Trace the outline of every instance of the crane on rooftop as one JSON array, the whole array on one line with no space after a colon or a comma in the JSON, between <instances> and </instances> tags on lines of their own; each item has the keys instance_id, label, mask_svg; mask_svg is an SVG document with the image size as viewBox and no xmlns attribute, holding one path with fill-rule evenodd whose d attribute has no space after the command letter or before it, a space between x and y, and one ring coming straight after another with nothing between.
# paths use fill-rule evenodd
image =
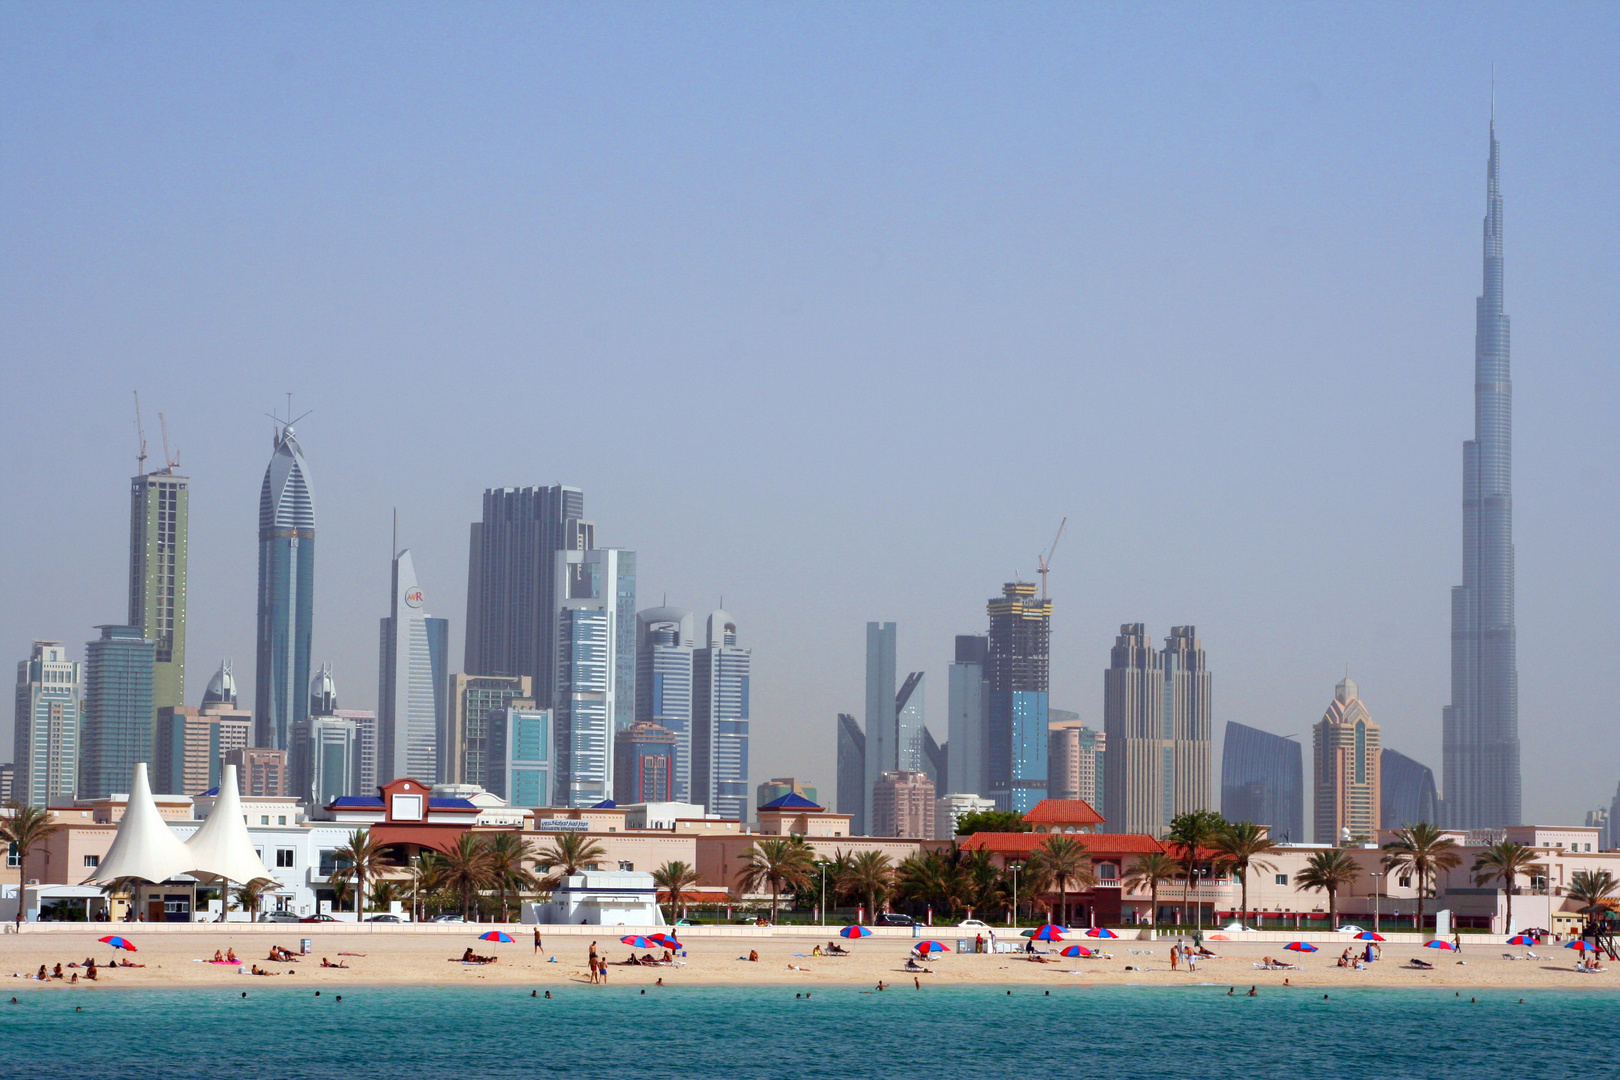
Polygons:
<instances>
[{"instance_id":1,"label":"crane on rooftop","mask_svg":"<svg viewBox=\"0 0 1620 1080\"><path fill-rule=\"evenodd\" d=\"M1041 597L1043 601L1047 598L1047 575L1049 571L1051 557L1063 533L1067 520L1066 515L1062 520L1052 543L1045 552L1037 556L1038 572L1041 578Z\"/></svg>"}]
</instances>

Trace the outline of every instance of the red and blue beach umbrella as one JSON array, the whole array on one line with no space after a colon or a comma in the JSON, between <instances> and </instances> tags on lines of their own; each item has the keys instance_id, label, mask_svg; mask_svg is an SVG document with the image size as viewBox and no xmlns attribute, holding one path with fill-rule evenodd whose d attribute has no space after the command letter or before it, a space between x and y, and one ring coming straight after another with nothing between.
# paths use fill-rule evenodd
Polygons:
<instances>
[{"instance_id":1,"label":"red and blue beach umbrella","mask_svg":"<svg viewBox=\"0 0 1620 1080\"><path fill-rule=\"evenodd\" d=\"M1519 934L1507 940L1506 944L1511 945L1533 946L1538 943L1533 937L1525 934Z\"/></svg>"},{"instance_id":2,"label":"red and blue beach umbrella","mask_svg":"<svg viewBox=\"0 0 1620 1080\"><path fill-rule=\"evenodd\" d=\"M872 932L870 929L857 925L851 925L845 927L839 931L840 935L846 938L855 939L871 936Z\"/></svg>"},{"instance_id":3,"label":"red and blue beach umbrella","mask_svg":"<svg viewBox=\"0 0 1620 1080\"><path fill-rule=\"evenodd\" d=\"M1425 943L1424 947L1433 948L1448 951L1456 951L1455 947L1449 942L1442 939L1436 938Z\"/></svg>"},{"instance_id":4,"label":"red and blue beach umbrella","mask_svg":"<svg viewBox=\"0 0 1620 1080\"><path fill-rule=\"evenodd\" d=\"M1354 940L1381 941L1386 940L1383 936L1371 931L1364 931L1354 936Z\"/></svg>"},{"instance_id":5,"label":"red and blue beach umbrella","mask_svg":"<svg viewBox=\"0 0 1620 1080\"><path fill-rule=\"evenodd\" d=\"M1094 938L1104 938L1108 939L1117 938L1117 934L1106 928L1095 927L1089 929L1084 932L1086 936Z\"/></svg>"},{"instance_id":6,"label":"red and blue beach umbrella","mask_svg":"<svg viewBox=\"0 0 1620 1080\"><path fill-rule=\"evenodd\" d=\"M1295 941L1284 946L1284 950L1305 953L1310 953L1318 951L1317 947L1305 941Z\"/></svg>"},{"instance_id":7,"label":"red and blue beach umbrella","mask_svg":"<svg viewBox=\"0 0 1620 1080\"><path fill-rule=\"evenodd\" d=\"M505 933L500 931L491 931L479 936L479 940L506 943L511 943L515 940Z\"/></svg>"},{"instance_id":8,"label":"red and blue beach umbrella","mask_svg":"<svg viewBox=\"0 0 1620 1080\"><path fill-rule=\"evenodd\" d=\"M127 939L121 936L115 935L97 939L102 943L107 944L117 949L121 949L133 952L138 951L135 945Z\"/></svg>"},{"instance_id":9,"label":"red and blue beach umbrella","mask_svg":"<svg viewBox=\"0 0 1620 1080\"><path fill-rule=\"evenodd\" d=\"M1564 948L1575 949L1581 951L1591 951L1596 952L1600 951L1598 946L1590 943L1583 939L1575 939L1565 944Z\"/></svg>"},{"instance_id":10,"label":"red and blue beach umbrella","mask_svg":"<svg viewBox=\"0 0 1620 1080\"><path fill-rule=\"evenodd\" d=\"M1033 940L1052 942L1061 941L1066 929L1058 925L1049 923L1042 926L1032 935Z\"/></svg>"},{"instance_id":11,"label":"red and blue beach umbrella","mask_svg":"<svg viewBox=\"0 0 1620 1080\"><path fill-rule=\"evenodd\" d=\"M919 943L915 948L920 952L925 954L937 951L942 952L951 950L944 943L937 941L930 940Z\"/></svg>"},{"instance_id":12,"label":"red and blue beach umbrella","mask_svg":"<svg viewBox=\"0 0 1620 1080\"><path fill-rule=\"evenodd\" d=\"M639 935L629 935L620 938L621 942L637 949L649 949L662 946L663 942Z\"/></svg>"},{"instance_id":13,"label":"red and blue beach umbrella","mask_svg":"<svg viewBox=\"0 0 1620 1080\"><path fill-rule=\"evenodd\" d=\"M1071 945L1062 950L1060 955L1067 957L1091 957L1095 955L1091 949L1081 945Z\"/></svg>"}]
</instances>

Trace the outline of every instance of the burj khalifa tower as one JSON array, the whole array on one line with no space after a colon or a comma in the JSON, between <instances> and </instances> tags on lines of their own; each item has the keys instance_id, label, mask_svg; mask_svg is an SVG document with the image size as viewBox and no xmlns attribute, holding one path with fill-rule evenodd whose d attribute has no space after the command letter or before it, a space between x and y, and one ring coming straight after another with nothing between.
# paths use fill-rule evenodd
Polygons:
<instances>
[{"instance_id":1,"label":"burj khalifa tower","mask_svg":"<svg viewBox=\"0 0 1620 1080\"><path fill-rule=\"evenodd\" d=\"M1452 590L1451 704L1443 711L1443 824L1454 829L1486 829L1518 825L1522 821L1511 494L1512 465L1510 353L1510 322L1503 310L1503 249L1500 156L1492 109L1487 180L1487 207L1483 229L1483 294L1477 299L1475 361L1475 437L1463 445L1463 583Z\"/></svg>"}]
</instances>

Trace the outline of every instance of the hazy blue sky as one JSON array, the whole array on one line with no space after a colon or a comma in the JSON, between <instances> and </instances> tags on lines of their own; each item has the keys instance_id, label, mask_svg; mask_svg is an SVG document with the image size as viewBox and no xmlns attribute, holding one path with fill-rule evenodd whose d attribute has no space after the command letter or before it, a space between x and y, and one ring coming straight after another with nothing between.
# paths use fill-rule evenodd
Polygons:
<instances>
[{"instance_id":1,"label":"hazy blue sky","mask_svg":"<svg viewBox=\"0 0 1620 1080\"><path fill-rule=\"evenodd\" d=\"M192 479L189 699L224 655L252 688L257 494L271 444L267 413L293 391L319 512L315 658L332 660L345 706L375 703L377 621L386 607L391 508L460 660L467 531L486 485L580 484L602 542L639 551L643 597L707 611L723 595L754 655L752 779L792 772L832 791L834 714L862 711L865 620L898 620L902 667L927 670L928 717L942 736L952 634L983 631L985 603L1070 520L1054 562L1053 704L1100 722L1106 656L1120 622L1197 625L1214 672L1216 739L1228 719L1307 737L1348 663L1389 744L1436 767L1449 677L1448 589L1460 579L1460 444L1472 434L1473 301L1479 290L1490 63L1496 61L1515 386L1519 662L1527 818L1565 822L1612 797L1620 772L1616 697L1620 294L1620 9L1612 5L184 5L0 5L0 354L4 362L0 655L20 659L35 636L83 643L94 624L124 620L132 388L141 390L152 445L161 410Z\"/></svg>"}]
</instances>

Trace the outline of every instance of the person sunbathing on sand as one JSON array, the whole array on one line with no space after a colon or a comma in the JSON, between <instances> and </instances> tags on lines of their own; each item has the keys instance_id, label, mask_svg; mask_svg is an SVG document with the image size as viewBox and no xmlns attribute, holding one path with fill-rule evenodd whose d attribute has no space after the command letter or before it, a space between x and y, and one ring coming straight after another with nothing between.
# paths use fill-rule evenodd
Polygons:
<instances>
[{"instance_id":1,"label":"person sunbathing on sand","mask_svg":"<svg viewBox=\"0 0 1620 1080\"><path fill-rule=\"evenodd\" d=\"M345 963L331 963L326 957L322 957L320 965L324 968L333 968L346 969L350 966Z\"/></svg>"},{"instance_id":2,"label":"person sunbathing on sand","mask_svg":"<svg viewBox=\"0 0 1620 1080\"><path fill-rule=\"evenodd\" d=\"M234 948L227 947L227 949L225 958L227 963L239 963L240 961L234 952Z\"/></svg>"},{"instance_id":3,"label":"person sunbathing on sand","mask_svg":"<svg viewBox=\"0 0 1620 1080\"><path fill-rule=\"evenodd\" d=\"M933 973L933 969L928 968L917 963L915 958L907 958L906 969L909 972Z\"/></svg>"},{"instance_id":4,"label":"person sunbathing on sand","mask_svg":"<svg viewBox=\"0 0 1620 1080\"><path fill-rule=\"evenodd\" d=\"M804 972L810 971L809 967L798 966L790 963L787 965L789 970Z\"/></svg>"},{"instance_id":5,"label":"person sunbathing on sand","mask_svg":"<svg viewBox=\"0 0 1620 1080\"><path fill-rule=\"evenodd\" d=\"M813 947L812 956L819 957L824 955L819 944Z\"/></svg>"},{"instance_id":6,"label":"person sunbathing on sand","mask_svg":"<svg viewBox=\"0 0 1620 1080\"><path fill-rule=\"evenodd\" d=\"M827 948L827 955L840 956L849 954L849 950L844 948L833 941L829 941Z\"/></svg>"},{"instance_id":7,"label":"person sunbathing on sand","mask_svg":"<svg viewBox=\"0 0 1620 1080\"><path fill-rule=\"evenodd\" d=\"M1411 958L1409 962L1412 967L1422 970L1434 970L1434 966L1430 963L1417 958Z\"/></svg>"},{"instance_id":8,"label":"person sunbathing on sand","mask_svg":"<svg viewBox=\"0 0 1620 1080\"><path fill-rule=\"evenodd\" d=\"M46 981L48 978L47 969L45 965L41 964L37 973L34 977L37 981Z\"/></svg>"},{"instance_id":9,"label":"person sunbathing on sand","mask_svg":"<svg viewBox=\"0 0 1620 1080\"><path fill-rule=\"evenodd\" d=\"M226 962L221 951L216 949L216 951L212 960L213 963L222 963Z\"/></svg>"}]
</instances>

